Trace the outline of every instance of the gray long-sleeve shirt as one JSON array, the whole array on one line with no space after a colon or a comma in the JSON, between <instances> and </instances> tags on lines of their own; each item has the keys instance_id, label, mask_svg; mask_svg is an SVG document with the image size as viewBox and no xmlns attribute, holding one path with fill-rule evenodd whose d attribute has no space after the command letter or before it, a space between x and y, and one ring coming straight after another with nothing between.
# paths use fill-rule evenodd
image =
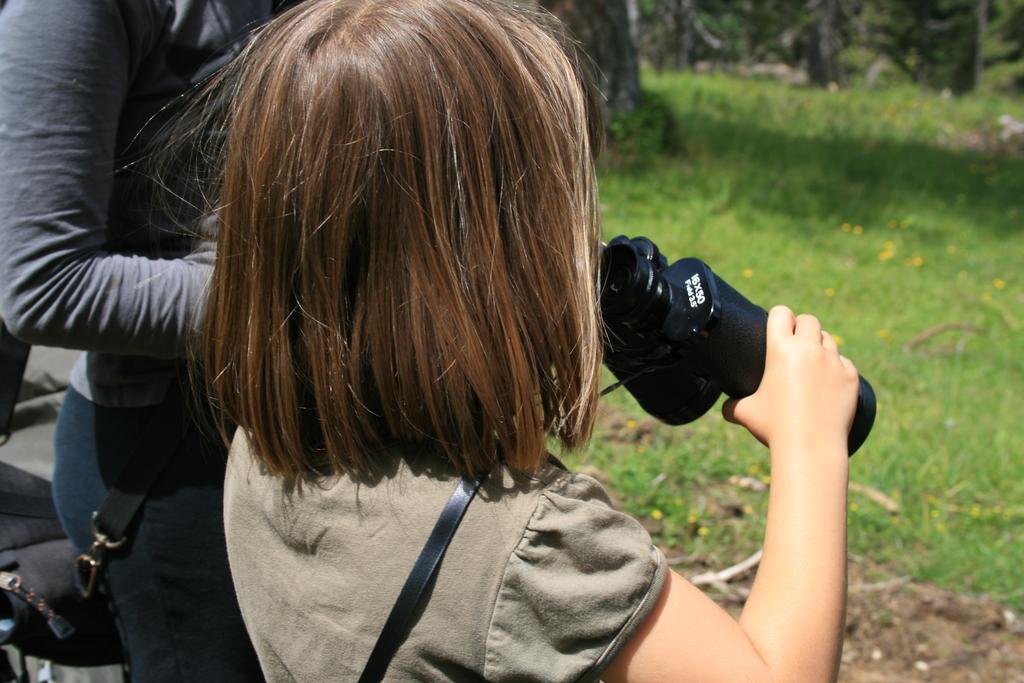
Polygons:
<instances>
[{"instance_id":1,"label":"gray long-sleeve shirt","mask_svg":"<svg viewBox=\"0 0 1024 683\"><path fill-rule=\"evenodd\" d=\"M0 4L0 315L12 333L28 342L87 351L72 372L72 386L99 404L118 406L159 403L192 327L209 273L209 261L191 253L192 245L162 212L147 178L125 166L159 128L163 108L228 57L241 36L271 15L272 0L9 0Z\"/></svg>"}]
</instances>

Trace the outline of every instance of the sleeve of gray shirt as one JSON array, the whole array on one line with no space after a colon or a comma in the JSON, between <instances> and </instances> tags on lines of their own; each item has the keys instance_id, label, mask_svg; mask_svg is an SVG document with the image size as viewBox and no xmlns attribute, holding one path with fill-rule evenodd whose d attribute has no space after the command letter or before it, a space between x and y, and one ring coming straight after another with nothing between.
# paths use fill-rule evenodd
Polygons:
<instances>
[{"instance_id":1,"label":"sleeve of gray shirt","mask_svg":"<svg viewBox=\"0 0 1024 683\"><path fill-rule=\"evenodd\" d=\"M137 65L161 26L144 27L145 18L159 14L161 6L144 0L76 0L67 3L44 0L7 0L0 12L0 314L12 334L32 343L111 353L171 357L180 355L210 273L209 259L189 258L161 259L146 254L118 252L111 247L106 229L114 177L114 160L119 118Z\"/></svg>"}]
</instances>

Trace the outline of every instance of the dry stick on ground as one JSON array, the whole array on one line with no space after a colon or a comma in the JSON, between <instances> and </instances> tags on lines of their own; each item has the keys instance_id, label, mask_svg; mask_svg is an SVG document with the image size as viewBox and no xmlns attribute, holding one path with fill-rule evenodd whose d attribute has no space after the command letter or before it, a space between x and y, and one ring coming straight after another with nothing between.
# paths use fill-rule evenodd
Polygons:
<instances>
[{"instance_id":1,"label":"dry stick on ground","mask_svg":"<svg viewBox=\"0 0 1024 683\"><path fill-rule=\"evenodd\" d=\"M691 577L690 582L696 586L711 586L724 594L725 598L743 603L750 594L750 589L742 586L730 586L728 582L744 574L759 564L763 551L759 550L738 564L732 566L717 572L707 572Z\"/></svg>"},{"instance_id":2,"label":"dry stick on ground","mask_svg":"<svg viewBox=\"0 0 1024 683\"><path fill-rule=\"evenodd\" d=\"M931 327L916 335L905 343L901 349L905 352L910 352L915 348L932 337L947 331L958 330L965 332L971 332L980 334L984 334L986 330L980 327L966 323L960 322L954 323L945 323Z\"/></svg>"},{"instance_id":3,"label":"dry stick on ground","mask_svg":"<svg viewBox=\"0 0 1024 683\"><path fill-rule=\"evenodd\" d=\"M883 591L901 587L911 581L911 576L899 576L894 578L883 581L872 583L864 583L851 586L848 590L849 593L860 593L876 591Z\"/></svg>"},{"instance_id":4,"label":"dry stick on ground","mask_svg":"<svg viewBox=\"0 0 1024 683\"><path fill-rule=\"evenodd\" d=\"M707 572L691 577L690 582L696 586L707 585L715 585L719 583L726 583L731 580L742 575L759 564L763 553L763 550L759 550L752 555L739 563L717 572Z\"/></svg>"},{"instance_id":5,"label":"dry stick on ground","mask_svg":"<svg viewBox=\"0 0 1024 683\"><path fill-rule=\"evenodd\" d=\"M718 591L722 595L717 599L720 601L729 601L744 604L749 597L751 590L744 586L736 586L722 582L717 582L709 585Z\"/></svg>"},{"instance_id":6,"label":"dry stick on ground","mask_svg":"<svg viewBox=\"0 0 1024 683\"><path fill-rule=\"evenodd\" d=\"M880 491L866 485L851 481L849 484L849 489L854 492L865 496L882 507L887 511L891 513L895 513L899 512L901 507L899 503Z\"/></svg>"},{"instance_id":7,"label":"dry stick on ground","mask_svg":"<svg viewBox=\"0 0 1024 683\"><path fill-rule=\"evenodd\" d=\"M761 481L752 477L737 475L729 476L728 482L733 485L738 487L760 492L767 490L767 485Z\"/></svg>"},{"instance_id":8,"label":"dry stick on ground","mask_svg":"<svg viewBox=\"0 0 1024 683\"><path fill-rule=\"evenodd\" d=\"M717 572L707 572L693 576L690 580L694 586L710 586L723 593L726 598L742 601L749 597L750 589L743 586L734 586L727 583L733 579L741 576L758 565L762 556L761 549L738 564ZM901 587L911 582L912 577L904 575L878 582L856 584L849 587L848 594L855 594L896 589Z\"/></svg>"}]
</instances>

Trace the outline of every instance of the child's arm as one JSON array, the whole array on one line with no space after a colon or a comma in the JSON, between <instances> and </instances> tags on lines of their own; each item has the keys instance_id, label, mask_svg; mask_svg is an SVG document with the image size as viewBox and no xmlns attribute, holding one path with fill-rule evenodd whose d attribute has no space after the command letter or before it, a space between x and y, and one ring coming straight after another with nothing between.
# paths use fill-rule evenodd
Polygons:
<instances>
[{"instance_id":1,"label":"child's arm","mask_svg":"<svg viewBox=\"0 0 1024 683\"><path fill-rule=\"evenodd\" d=\"M755 395L725 404L725 417L748 428L755 437L770 446L772 479L763 557L749 599L738 622L677 573L671 573L658 603L641 629L603 675L607 683L661 681L751 681L807 683L835 680L841 650L846 590L846 491L848 470L846 440L857 398L858 376L853 364L839 355L835 342L812 316L796 317L785 307L774 307L768 317L766 373Z\"/></svg>"}]
</instances>

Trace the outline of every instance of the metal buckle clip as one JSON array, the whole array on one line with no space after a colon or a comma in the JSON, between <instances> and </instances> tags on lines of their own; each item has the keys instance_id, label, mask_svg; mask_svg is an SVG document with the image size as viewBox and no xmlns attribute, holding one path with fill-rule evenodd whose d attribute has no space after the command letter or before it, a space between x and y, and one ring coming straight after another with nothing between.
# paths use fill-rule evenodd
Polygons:
<instances>
[{"instance_id":1,"label":"metal buckle clip","mask_svg":"<svg viewBox=\"0 0 1024 683\"><path fill-rule=\"evenodd\" d=\"M0 571L0 589L15 592L20 588L21 582L21 577L18 575L10 572Z\"/></svg>"},{"instance_id":2,"label":"metal buckle clip","mask_svg":"<svg viewBox=\"0 0 1024 683\"><path fill-rule=\"evenodd\" d=\"M119 548L125 543L127 536L113 542L106 534L97 529L96 525L97 511L92 514L91 527L94 540L89 550L77 556L75 560L75 566L78 576L82 596L87 599L93 595L99 573L102 568L106 551Z\"/></svg>"}]
</instances>

